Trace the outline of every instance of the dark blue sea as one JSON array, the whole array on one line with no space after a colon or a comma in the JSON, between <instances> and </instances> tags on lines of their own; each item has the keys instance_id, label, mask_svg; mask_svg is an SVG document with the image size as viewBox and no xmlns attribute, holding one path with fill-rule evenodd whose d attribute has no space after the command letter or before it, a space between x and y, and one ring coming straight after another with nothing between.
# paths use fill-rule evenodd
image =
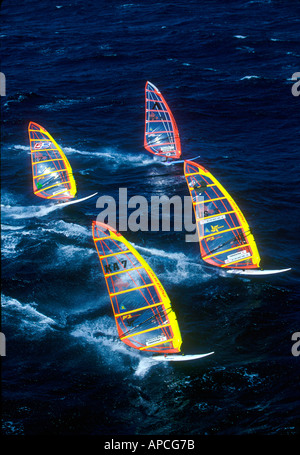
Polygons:
<instances>
[{"instance_id":1,"label":"dark blue sea","mask_svg":"<svg viewBox=\"0 0 300 455\"><path fill-rule=\"evenodd\" d=\"M288 0L127 1L66 0L47 1L2 1L1 12L1 69L6 79L6 95L1 97L1 234L2 330L6 340L6 356L2 356L2 435L94 435L129 438L137 435L184 437L228 435L300 435L300 347L293 350L293 334L300 331L299 302L299 196L299 126L300 96L291 92L300 70L300 2ZM152 196L189 196L182 163L166 166L144 149L144 89L147 79L159 88L172 110L180 132L183 160L200 155L197 162L209 169L235 199L247 219L256 240L264 269L293 268L288 273L249 278L223 276L217 270L207 268L201 259L198 243L185 241L186 231L129 231L123 233L155 271L169 295L180 325L184 353L216 352L211 356L194 362L156 363L146 355L125 346L118 338L112 310L93 241L91 225L101 211L96 205L99 196L118 198L119 188L127 188L128 196L142 195L150 202ZM62 209L48 210L51 203L33 195L29 143L27 129L31 120L46 128L63 149L73 169L80 198L98 191L98 197Z\"/></svg>"}]
</instances>

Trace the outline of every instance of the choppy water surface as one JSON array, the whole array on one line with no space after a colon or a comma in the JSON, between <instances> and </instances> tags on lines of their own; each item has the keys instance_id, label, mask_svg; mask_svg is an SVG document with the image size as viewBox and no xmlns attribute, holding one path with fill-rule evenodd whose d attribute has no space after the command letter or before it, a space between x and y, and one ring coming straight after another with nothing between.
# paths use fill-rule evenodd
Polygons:
<instances>
[{"instance_id":1,"label":"choppy water surface","mask_svg":"<svg viewBox=\"0 0 300 455\"><path fill-rule=\"evenodd\" d=\"M292 355L292 333L299 331L299 164L299 100L291 94L291 76L299 70L300 6L291 1L200 2L103 2L74 0L54 2L2 3L2 71L6 74L7 94L2 99L1 193L2 257L2 330L6 335L7 351L2 370L3 434L193 435L238 434L299 434L299 358ZM170 297L181 328L184 351L188 353L215 351L214 355L200 361L178 364L158 364L146 356L129 349L118 339L112 312L91 234L91 223L99 213L94 199L63 209L55 209L32 194L30 155L27 127L30 120L43 125L63 148L73 168L80 197L96 192L118 198L119 188L127 188L128 196L144 195L150 203L151 196L188 196L182 164L165 167L143 149L144 111L144 85L148 79L161 90L172 110L179 128L184 159L200 155L199 161L213 173L236 199L252 228L264 265L270 268L293 267L288 274L251 279L229 278L205 267L199 256L198 243L185 243L185 232L129 232L125 234L157 273Z\"/></svg>"}]
</instances>

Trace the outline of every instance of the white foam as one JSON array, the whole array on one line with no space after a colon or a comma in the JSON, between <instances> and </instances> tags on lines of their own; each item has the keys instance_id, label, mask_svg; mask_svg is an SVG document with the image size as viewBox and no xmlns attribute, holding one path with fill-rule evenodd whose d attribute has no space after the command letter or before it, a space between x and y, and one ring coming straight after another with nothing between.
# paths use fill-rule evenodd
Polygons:
<instances>
[{"instance_id":1,"label":"white foam","mask_svg":"<svg viewBox=\"0 0 300 455\"><path fill-rule=\"evenodd\" d=\"M141 377L145 376L152 366L157 366L157 362L151 359L151 353L149 358L143 357L138 350L129 347L118 338L117 329L113 317L105 316L93 321L87 321L78 325L72 330L71 335L77 338L81 338L86 342L96 347L101 355L103 362L118 371L128 369L128 358L132 360L131 364L135 375Z\"/></svg>"},{"instance_id":2,"label":"white foam","mask_svg":"<svg viewBox=\"0 0 300 455\"><path fill-rule=\"evenodd\" d=\"M19 238L16 236L14 232L9 232L8 230L5 234L5 236L2 232L1 241L1 251L3 258L6 257L10 257L10 258L19 256L18 255L17 246L19 242Z\"/></svg>"},{"instance_id":3,"label":"white foam","mask_svg":"<svg viewBox=\"0 0 300 455\"><path fill-rule=\"evenodd\" d=\"M1 204L1 212L9 218L14 219L26 219L36 217L42 217L58 209L63 208L58 204L51 204L48 206L40 205L42 206L21 206L13 205L15 206Z\"/></svg>"},{"instance_id":4,"label":"white foam","mask_svg":"<svg viewBox=\"0 0 300 455\"><path fill-rule=\"evenodd\" d=\"M30 337L36 333L40 333L53 328L51 327L57 323L53 319L43 314L36 309L37 304L33 302L31 303L23 304L16 299L2 294L1 297L1 301L4 317L8 314L16 313L18 315L18 326L23 330L25 330L29 337Z\"/></svg>"},{"instance_id":5,"label":"white foam","mask_svg":"<svg viewBox=\"0 0 300 455\"><path fill-rule=\"evenodd\" d=\"M259 77L260 76L252 75L249 75L245 76L241 78L240 79L240 80L251 79L258 79Z\"/></svg>"},{"instance_id":6,"label":"white foam","mask_svg":"<svg viewBox=\"0 0 300 455\"><path fill-rule=\"evenodd\" d=\"M38 109L43 110L48 110L52 111L64 109L69 107L69 106L83 102L83 100L79 99L70 99L62 100L64 99L60 99L56 101L55 102L42 105L39 106ZM57 53L63 54L65 52L65 48L60 48L62 49L57 49L56 52Z\"/></svg>"},{"instance_id":7,"label":"white foam","mask_svg":"<svg viewBox=\"0 0 300 455\"><path fill-rule=\"evenodd\" d=\"M58 260L65 264L66 260L71 261L75 268L76 267L77 267L80 262L86 259L86 256L91 255L95 253L95 250L91 248L85 248L77 246L71 245L60 245L57 250L56 253L55 261L56 265Z\"/></svg>"},{"instance_id":8,"label":"white foam","mask_svg":"<svg viewBox=\"0 0 300 455\"><path fill-rule=\"evenodd\" d=\"M138 251L149 253L150 258L145 258L154 271L156 270L155 263L160 268L162 260L157 261L156 258L163 258L167 264L164 271L160 273L161 280L164 287L164 283L168 283L179 284L189 286L205 281L212 278L212 275L206 272L199 260L199 263L195 258L190 258L182 252L170 252L153 248L142 247L131 243Z\"/></svg>"},{"instance_id":9,"label":"white foam","mask_svg":"<svg viewBox=\"0 0 300 455\"><path fill-rule=\"evenodd\" d=\"M11 225L1 224L1 230L3 231L16 230L20 230L25 228L25 226L13 226Z\"/></svg>"},{"instance_id":10,"label":"white foam","mask_svg":"<svg viewBox=\"0 0 300 455\"><path fill-rule=\"evenodd\" d=\"M169 252L155 248L142 247L142 246L134 244L132 241L131 243L137 250L144 251L148 253L152 256L152 255L162 257L173 260L180 261L180 260L189 261L188 257L183 253L177 252L175 253Z\"/></svg>"},{"instance_id":11,"label":"white foam","mask_svg":"<svg viewBox=\"0 0 300 455\"><path fill-rule=\"evenodd\" d=\"M74 223L68 223L62 220L60 220L52 223L51 222L45 227L40 228L41 231L45 233L49 232L50 233L54 233L58 234L63 235L68 238L72 238L81 240L82 238L86 239L91 237L91 228L86 226L79 225Z\"/></svg>"},{"instance_id":12,"label":"white foam","mask_svg":"<svg viewBox=\"0 0 300 455\"><path fill-rule=\"evenodd\" d=\"M139 362L134 374L134 375L139 377L141 378L145 377L145 376L154 365L157 369L157 361L156 361L152 359L151 354L149 354L150 356L149 358L142 358ZM162 365L165 367L167 366L167 362L166 362Z\"/></svg>"},{"instance_id":13,"label":"white foam","mask_svg":"<svg viewBox=\"0 0 300 455\"><path fill-rule=\"evenodd\" d=\"M14 149L26 151L30 152L30 146L18 145L14 145L14 147L13 145Z\"/></svg>"},{"instance_id":14,"label":"white foam","mask_svg":"<svg viewBox=\"0 0 300 455\"><path fill-rule=\"evenodd\" d=\"M84 260L88 254L89 255L96 251L92 248L85 248L80 246L85 244L91 237L91 230L88 226L83 226L72 223L68 223L62 220L58 221L51 221L45 226L41 226L30 228L24 225L20 226L14 226L3 224L1 225L2 235L2 245L1 250L4 257L15 257L24 252L18 248L18 244L23 237L30 237L39 241L42 239L47 240L47 235L58 234L68 239L74 239L76 242L76 246L57 245L57 256L56 260L62 258L75 258L77 262L82 257Z\"/></svg>"}]
</instances>

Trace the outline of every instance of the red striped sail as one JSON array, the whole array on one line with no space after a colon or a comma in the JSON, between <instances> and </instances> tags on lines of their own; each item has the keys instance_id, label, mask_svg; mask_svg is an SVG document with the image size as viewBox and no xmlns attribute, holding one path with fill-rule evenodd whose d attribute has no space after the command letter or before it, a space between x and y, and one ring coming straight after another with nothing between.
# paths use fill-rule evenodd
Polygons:
<instances>
[{"instance_id":1,"label":"red striped sail","mask_svg":"<svg viewBox=\"0 0 300 455\"><path fill-rule=\"evenodd\" d=\"M146 150L156 155L174 159L178 159L181 154L181 147L178 129L175 120L169 107L161 93L155 86L155 85L147 81L145 88L145 129L144 146Z\"/></svg>"}]
</instances>

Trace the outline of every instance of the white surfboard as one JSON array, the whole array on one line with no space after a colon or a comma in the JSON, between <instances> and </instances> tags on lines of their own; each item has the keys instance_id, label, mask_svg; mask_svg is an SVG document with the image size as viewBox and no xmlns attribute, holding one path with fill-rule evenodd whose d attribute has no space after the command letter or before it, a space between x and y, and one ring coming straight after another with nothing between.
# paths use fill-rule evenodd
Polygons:
<instances>
[{"instance_id":1,"label":"white surfboard","mask_svg":"<svg viewBox=\"0 0 300 455\"><path fill-rule=\"evenodd\" d=\"M57 204L53 207L57 208L61 208L69 205L74 204L81 202L82 202L97 195L99 193L97 192L93 194L83 198L79 199L72 200L67 202L59 203L61 204Z\"/></svg>"},{"instance_id":2,"label":"white surfboard","mask_svg":"<svg viewBox=\"0 0 300 455\"><path fill-rule=\"evenodd\" d=\"M232 269L226 270L226 273L230 274L243 275L253 276L266 275L276 274L285 272L291 270L291 268L286 268L288 269L266 270L252 269L244 270Z\"/></svg>"},{"instance_id":3,"label":"white surfboard","mask_svg":"<svg viewBox=\"0 0 300 455\"><path fill-rule=\"evenodd\" d=\"M200 354L193 354L189 355L173 354L162 355L152 356L153 360L162 361L187 361L194 360L208 356L214 354L214 352L208 352L210 353Z\"/></svg>"}]
</instances>

